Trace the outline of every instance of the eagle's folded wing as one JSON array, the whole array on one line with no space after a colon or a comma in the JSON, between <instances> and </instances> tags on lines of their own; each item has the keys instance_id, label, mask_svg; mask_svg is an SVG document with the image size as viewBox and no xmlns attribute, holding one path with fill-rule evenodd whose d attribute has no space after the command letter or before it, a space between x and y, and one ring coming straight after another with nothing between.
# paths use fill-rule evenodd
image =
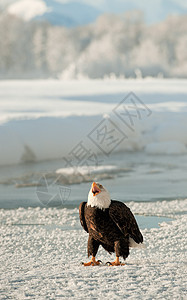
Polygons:
<instances>
[{"instance_id":1,"label":"eagle's folded wing","mask_svg":"<svg viewBox=\"0 0 187 300\"><path fill-rule=\"evenodd\" d=\"M124 235L125 236L131 235L129 236L138 244L143 242L143 237L140 231L134 216L130 210L124 203L117 201L112 200L111 203L109 210L109 214L111 218L115 223Z\"/></svg>"},{"instance_id":2,"label":"eagle's folded wing","mask_svg":"<svg viewBox=\"0 0 187 300\"><path fill-rule=\"evenodd\" d=\"M86 225L85 214L84 216L85 212L85 208L86 202L82 202L81 204L80 202L79 208L79 212L80 222L85 231L88 232L87 223Z\"/></svg>"}]
</instances>

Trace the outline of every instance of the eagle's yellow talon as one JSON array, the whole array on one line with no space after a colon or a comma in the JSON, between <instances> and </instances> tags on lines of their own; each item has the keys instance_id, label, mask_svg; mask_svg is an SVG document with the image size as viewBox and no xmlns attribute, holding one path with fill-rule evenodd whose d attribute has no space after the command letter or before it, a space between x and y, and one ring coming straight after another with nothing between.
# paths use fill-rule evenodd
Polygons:
<instances>
[{"instance_id":1,"label":"eagle's yellow talon","mask_svg":"<svg viewBox=\"0 0 187 300\"><path fill-rule=\"evenodd\" d=\"M119 259L119 257L116 257L116 260L113 262L109 262L109 266L124 266L125 264L120 262Z\"/></svg>"},{"instance_id":2,"label":"eagle's yellow talon","mask_svg":"<svg viewBox=\"0 0 187 300\"><path fill-rule=\"evenodd\" d=\"M113 262L109 265L112 266L124 266L126 264L122 263L116 264L117 263Z\"/></svg>"},{"instance_id":3,"label":"eagle's yellow talon","mask_svg":"<svg viewBox=\"0 0 187 300\"><path fill-rule=\"evenodd\" d=\"M90 261L91 262L85 263L82 264L85 266L91 266L89 265L93 266L100 265L101 260L100 262L100 260L96 261L95 258L96 257L92 257Z\"/></svg>"}]
</instances>

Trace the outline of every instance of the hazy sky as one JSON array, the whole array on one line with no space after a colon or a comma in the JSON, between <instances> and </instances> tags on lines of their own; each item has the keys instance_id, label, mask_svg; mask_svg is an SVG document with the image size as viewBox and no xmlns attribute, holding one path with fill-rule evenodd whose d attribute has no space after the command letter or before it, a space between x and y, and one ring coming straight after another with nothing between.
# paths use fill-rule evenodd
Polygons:
<instances>
[{"instance_id":1,"label":"hazy sky","mask_svg":"<svg viewBox=\"0 0 187 300\"><path fill-rule=\"evenodd\" d=\"M71 3L76 2L83 3L94 6L101 12L107 12L120 13L125 11L137 9L143 11L145 16L145 21L148 23L153 23L158 22L166 18L170 14L182 14L187 13L187 1L183 0L53 0L30 0L31 3L46 1L47 6L50 7L50 1L52 6L55 1L62 3ZM5 6L13 2L20 1L24 0L0 0L0 6Z\"/></svg>"},{"instance_id":2,"label":"hazy sky","mask_svg":"<svg viewBox=\"0 0 187 300\"><path fill-rule=\"evenodd\" d=\"M145 7L148 3L154 6L160 6L161 4L164 0L130 0L132 1L128 0L55 0L62 3L75 2L80 2L92 5L96 7L101 8L109 9L109 7L120 7L121 5L123 6L128 2L134 3L138 7L143 6ZM175 3L179 5L185 9L186 8L187 10L187 1L183 0L170 0L171 3ZM6 5L12 2L18 1L20 0L0 0L0 5Z\"/></svg>"},{"instance_id":3,"label":"hazy sky","mask_svg":"<svg viewBox=\"0 0 187 300\"><path fill-rule=\"evenodd\" d=\"M109 9L109 7L124 6L125 6L127 2L130 2L136 5L138 6L136 7L146 7L146 5L151 3L151 5L159 7L163 1L164 2L166 1L164 0L123 0L96 0L98 1L92 0L56 0L56 1L64 3L73 2L80 2L92 5L97 7L100 8L102 7L106 9ZM186 8L187 10L187 1L183 0L170 0L171 3L175 3L179 5L185 9Z\"/></svg>"}]
</instances>

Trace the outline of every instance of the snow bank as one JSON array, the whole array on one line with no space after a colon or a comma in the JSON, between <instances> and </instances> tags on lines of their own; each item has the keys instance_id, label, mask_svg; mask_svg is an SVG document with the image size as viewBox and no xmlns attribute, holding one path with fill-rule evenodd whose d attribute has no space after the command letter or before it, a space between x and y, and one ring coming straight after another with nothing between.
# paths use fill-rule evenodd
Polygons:
<instances>
[{"instance_id":1,"label":"snow bank","mask_svg":"<svg viewBox=\"0 0 187 300\"><path fill-rule=\"evenodd\" d=\"M96 174L109 173L109 174L117 172L117 174L120 170L121 169L116 166L109 165L101 166L96 166L92 165L94 166L80 166L76 168L76 170L77 172L82 174L83 175L87 175L91 173ZM75 170L75 168L71 167L69 168L63 168L56 170L56 173L59 174L67 175L69 176L74 174Z\"/></svg>"},{"instance_id":2,"label":"snow bank","mask_svg":"<svg viewBox=\"0 0 187 300\"><path fill-rule=\"evenodd\" d=\"M0 82L0 107L1 111L0 120L0 139L1 143L0 152L0 165L12 164L62 158L68 156L71 151L78 143L82 141L85 147L98 154L107 152L108 146L98 147L97 138L90 139L89 134L95 130L97 134L97 127L100 122L104 120L111 119L108 129L109 131L118 128L118 134L123 137L112 151L145 151L149 154L186 154L187 138L185 128L187 128L187 120L186 116L187 110L187 85L185 80L160 80L82 81L78 82L74 81L70 82L52 81L48 81L14 81ZM149 116L143 114L140 119L136 115L133 120L133 128L128 127L118 115L122 112L123 106L117 108L118 116L114 113L114 109L118 106L120 102L129 92L129 88L132 88L138 97L144 102L151 112ZM133 108L128 112L135 114ZM126 120L130 123L130 118Z\"/></svg>"}]
</instances>

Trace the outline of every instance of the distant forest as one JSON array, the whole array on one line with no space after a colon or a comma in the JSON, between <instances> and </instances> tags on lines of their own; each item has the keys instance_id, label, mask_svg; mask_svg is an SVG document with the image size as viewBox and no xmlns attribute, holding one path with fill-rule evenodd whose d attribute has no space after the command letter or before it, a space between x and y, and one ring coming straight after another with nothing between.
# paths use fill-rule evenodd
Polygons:
<instances>
[{"instance_id":1,"label":"distant forest","mask_svg":"<svg viewBox=\"0 0 187 300\"><path fill-rule=\"evenodd\" d=\"M179 16L170 16L164 21L160 23L152 25L145 25L142 13L138 11L134 11L119 15L103 15L98 18L95 23L84 26L73 28L68 28L50 25L49 23L39 22L25 22L18 18L0 12L0 79L27 78L55 78L72 79L84 77L94 78L115 77L145 77L149 76L158 77L187 77L187 15Z\"/></svg>"}]
</instances>

